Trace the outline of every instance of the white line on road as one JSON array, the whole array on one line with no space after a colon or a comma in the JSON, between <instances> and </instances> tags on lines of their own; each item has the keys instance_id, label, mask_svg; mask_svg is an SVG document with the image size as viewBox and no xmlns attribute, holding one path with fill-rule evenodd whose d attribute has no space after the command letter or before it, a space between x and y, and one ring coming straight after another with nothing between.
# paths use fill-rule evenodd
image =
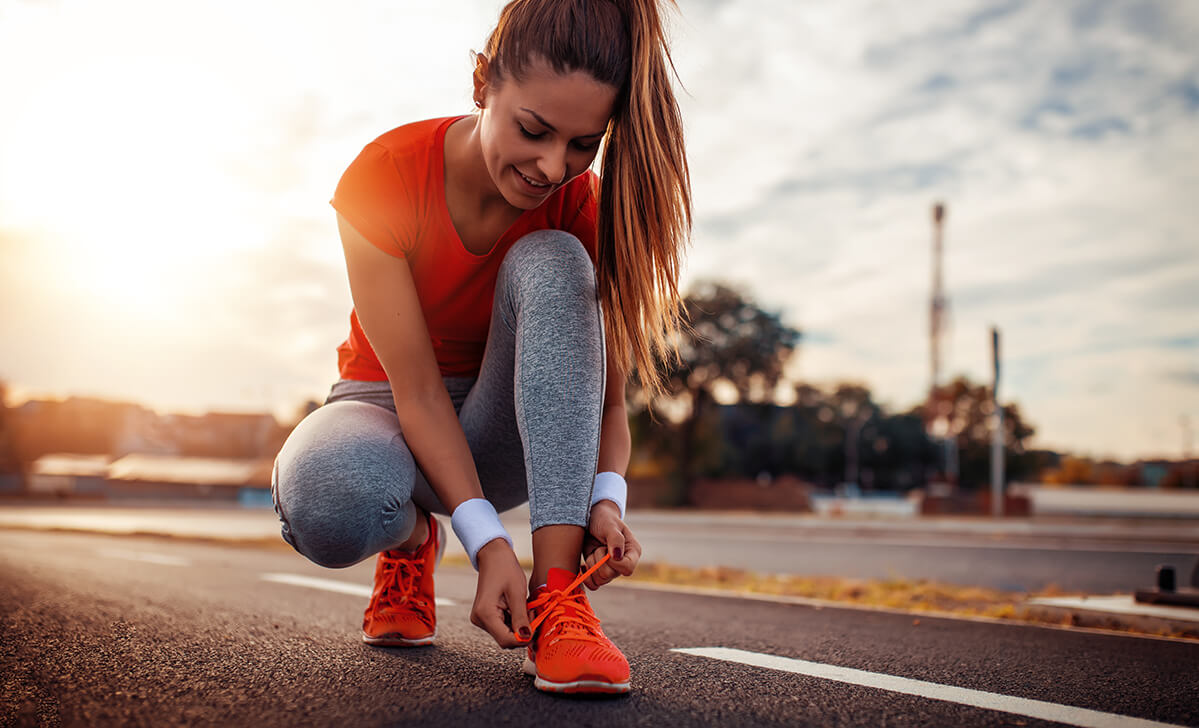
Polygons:
<instances>
[{"instance_id":1,"label":"white line on road","mask_svg":"<svg viewBox=\"0 0 1199 728\"><path fill-rule=\"evenodd\" d=\"M1183 728L1175 725L1082 708L970 689L790 658L727 648L678 648L671 651L692 655L744 664L937 700L945 701L1086 728Z\"/></svg>"},{"instance_id":2,"label":"white line on road","mask_svg":"<svg viewBox=\"0 0 1199 728\"><path fill-rule=\"evenodd\" d=\"M328 591L370 598L371 587L334 580L311 577L301 575L284 573L267 573L260 575L262 579L267 581ZM435 600L436 605L444 607L455 606L455 602L449 599L438 597Z\"/></svg>"},{"instance_id":3,"label":"white line on road","mask_svg":"<svg viewBox=\"0 0 1199 728\"><path fill-rule=\"evenodd\" d=\"M134 561L138 561L160 565L183 567L192 565L189 560L178 557L150 552L132 551L120 549L102 549L98 552L99 556Z\"/></svg>"}]
</instances>

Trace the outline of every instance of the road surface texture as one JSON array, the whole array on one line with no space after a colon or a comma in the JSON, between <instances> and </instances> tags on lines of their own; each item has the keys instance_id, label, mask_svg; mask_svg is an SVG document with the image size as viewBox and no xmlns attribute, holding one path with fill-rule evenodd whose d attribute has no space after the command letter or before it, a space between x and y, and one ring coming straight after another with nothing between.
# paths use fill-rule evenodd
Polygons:
<instances>
[{"instance_id":1,"label":"road surface texture","mask_svg":"<svg viewBox=\"0 0 1199 728\"><path fill-rule=\"evenodd\" d=\"M520 672L521 654L501 651L466 620L475 580L470 569L447 567L438 572L439 635L436 647L405 649L370 648L360 641L360 621L371 576L370 562L343 570L323 570L284 550L134 537L0 530L0 725L145 725L662 726L1110 726L1199 725L1199 643L843 609L813 607L609 586L592 595L607 632L630 658L634 686L630 695L613 699L570 699L540 694Z\"/></svg>"}]
</instances>

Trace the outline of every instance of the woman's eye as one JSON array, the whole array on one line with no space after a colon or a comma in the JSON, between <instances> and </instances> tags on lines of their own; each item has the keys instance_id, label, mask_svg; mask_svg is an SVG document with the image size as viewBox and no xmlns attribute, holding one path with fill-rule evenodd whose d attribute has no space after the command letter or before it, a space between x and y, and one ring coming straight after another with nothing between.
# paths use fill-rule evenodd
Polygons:
<instances>
[{"instance_id":1,"label":"woman's eye","mask_svg":"<svg viewBox=\"0 0 1199 728\"><path fill-rule=\"evenodd\" d=\"M544 136L544 132L539 133L535 133L531 132L527 129L521 124L517 123L523 136L529 139L533 140L538 139Z\"/></svg>"},{"instance_id":2,"label":"woman's eye","mask_svg":"<svg viewBox=\"0 0 1199 728\"><path fill-rule=\"evenodd\" d=\"M575 143L575 147L579 150L585 152L589 152L594 151L599 147L599 142L594 142L592 143Z\"/></svg>"}]
</instances>

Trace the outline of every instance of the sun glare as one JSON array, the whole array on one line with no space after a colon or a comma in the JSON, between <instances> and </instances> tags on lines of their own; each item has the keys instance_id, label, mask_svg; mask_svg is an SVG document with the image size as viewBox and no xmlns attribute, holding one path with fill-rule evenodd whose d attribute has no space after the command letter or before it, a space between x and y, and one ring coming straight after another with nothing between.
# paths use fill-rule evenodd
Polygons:
<instances>
[{"instance_id":1,"label":"sun glare","mask_svg":"<svg viewBox=\"0 0 1199 728\"><path fill-rule=\"evenodd\" d=\"M238 186L226 166L248 137L233 121L238 108L228 91L198 69L149 63L146 59L112 60L73 69L46 82L41 91L19 110L0 183L6 221L37 233L44 244L42 260L46 280L97 301L126 311L168 311L174 296L199 285L193 265L252 244L238 225Z\"/></svg>"}]
</instances>

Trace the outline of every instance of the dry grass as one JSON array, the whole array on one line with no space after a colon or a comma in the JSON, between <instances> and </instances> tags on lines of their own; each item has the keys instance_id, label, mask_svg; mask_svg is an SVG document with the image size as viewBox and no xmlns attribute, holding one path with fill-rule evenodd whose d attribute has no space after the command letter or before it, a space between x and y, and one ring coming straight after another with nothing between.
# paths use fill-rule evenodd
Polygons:
<instances>
[{"instance_id":1,"label":"dry grass","mask_svg":"<svg viewBox=\"0 0 1199 728\"><path fill-rule=\"evenodd\" d=\"M692 568L662 563L641 563L630 581L719 590L735 593L758 594L797 597L859 606L900 610L914 614L913 625L920 625L919 615L940 615L978 617L1062 626L1076 626L1080 621L1077 613L1029 608L1028 600L1040 597L1085 596L1079 592L1070 592L1052 584L1037 592L1012 592L986 588L951 585L927 580L913 580L896 577L872 580L825 576L772 575L725 567ZM1199 639L1199 631L1146 630L1117 618L1102 624L1105 630L1180 638ZM469 562L464 555L445 556L443 563L470 568ZM526 569L532 569L531 561L525 559L520 564Z\"/></svg>"},{"instance_id":2,"label":"dry grass","mask_svg":"<svg viewBox=\"0 0 1199 728\"><path fill-rule=\"evenodd\" d=\"M964 616L1070 626L1079 624L1077 613L1032 608L1026 603L1031 599L1041 597L1085 596L1081 593L1065 591L1053 584L1035 593L1011 592L980 587L958 586L920 579L913 580L896 577L877 580L856 579L826 576L767 575L725 567L690 568L666 564L641 564L631 580L722 590L738 593L762 594L796 597L868 607L902 610L914 614ZM1118 619L1104 623L1104 629L1142 634L1186 638L1199 638L1199 631L1146 630Z\"/></svg>"},{"instance_id":3,"label":"dry grass","mask_svg":"<svg viewBox=\"0 0 1199 728\"><path fill-rule=\"evenodd\" d=\"M1022 602L1030 595L977 587L961 587L924 580L910 580L896 577L880 580L870 580L825 576L764 575L742 570L723 567L690 568L664 564L649 564L640 566L633 579L653 582L763 594L790 596L917 612L961 614L999 618L1013 618Z\"/></svg>"}]
</instances>

